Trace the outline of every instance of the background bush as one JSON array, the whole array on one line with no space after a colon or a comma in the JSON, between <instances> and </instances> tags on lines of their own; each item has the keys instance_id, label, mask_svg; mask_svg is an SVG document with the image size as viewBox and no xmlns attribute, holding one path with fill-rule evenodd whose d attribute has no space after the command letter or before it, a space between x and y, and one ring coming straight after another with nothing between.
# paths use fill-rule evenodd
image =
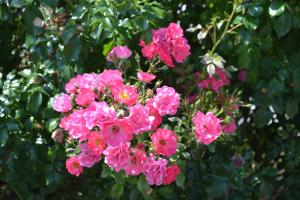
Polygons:
<instances>
[{"instance_id":1,"label":"background bush","mask_svg":"<svg viewBox=\"0 0 300 200\"><path fill-rule=\"evenodd\" d=\"M108 199L112 198L133 199L271 199L300 199L300 193L299 106L300 96L300 51L299 47L300 33L300 4L297 0L281 1L260 1L178 0L157 2L146 0L110 0L104 1L60 0L0 0L0 42L2 49L0 60L1 77L0 114L0 199ZM124 174L109 174L101 162L78 178L69 176L66 171L64 164L66 158L64 145L55 143L51 138L51 134L57 127L59 115L52 110L51 102L54 95L63 91L65 83L77 73L90 72L98 72L113 66L105 61L105 56L114 45L126 45L139 52L138 42L140 38L150 40L150 29L162 27L173 21L179 21L184 29L201 24L202 28L185 34L191 46L192 53L188 62L172 70L165 71L162 75L167 83L173 86L186 95L186 86L193 80L194 72L200 71L203 67L198 57L210 51L216 52L226 60L226 65L236 69L245 69L248 73L247 82L242 84L236 81L237 72L232 73L232 90L238 88L243 90L242 97L245 102L252 104L250 108L244 108L239 130L235 136L215 142L206 149L196 147L182 155L184 171L173 185L160 187L149 188L142 179L124 178ZM232 13L229 29L234 28L231 33L226 34L217 47L215 38L220 38ZM244 160L245 164L238 168L232 158ZM232 3L238 6L232 11ZM185 131L178 127L178 131Z\"/></svg>"}]
</instances>

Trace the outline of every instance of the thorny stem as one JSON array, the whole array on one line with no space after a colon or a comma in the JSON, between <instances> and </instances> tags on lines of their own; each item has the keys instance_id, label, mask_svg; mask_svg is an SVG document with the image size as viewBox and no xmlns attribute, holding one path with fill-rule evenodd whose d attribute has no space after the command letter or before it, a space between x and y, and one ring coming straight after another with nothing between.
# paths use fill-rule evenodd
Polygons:
<instances>
[{"instance_id":1,"label":"thorny stem","mask_svg":"<svg viewBox=\"0 0 300 200\"><path fill-rule=\"evenodd\" d=\"M233 8L231 13L226 24L224 31L221 36L214 45L211 51L209 52L212 54L214 53L217 48L220 44L223 39L228 32L229 26L234 16L237 6L234 4L233 3Z\"/></svg>"}]
</instances>

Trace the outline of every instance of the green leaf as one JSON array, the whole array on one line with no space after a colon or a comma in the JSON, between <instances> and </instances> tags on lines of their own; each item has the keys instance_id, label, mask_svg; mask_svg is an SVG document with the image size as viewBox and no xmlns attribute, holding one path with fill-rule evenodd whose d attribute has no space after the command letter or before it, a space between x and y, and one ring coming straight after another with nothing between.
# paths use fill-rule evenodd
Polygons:
<instances>
[{"instance_id":1,"label":"green leaf","mask_svg":"<svg viewBox=\"0 0 300 200\"><path fill-rule=\"evenodd\" d=\"M101 22L95 29L92 33L91 31L91 37L94 39L98 40L99 39L101 34L103 30L103 25Z\"/></svg>"},{"instance_id":2,"label":"green leaf","mask_svg":"<svg viewBox=\"0 0 300 200\"><path fill-rule=\"evenodd\" d=\"M17 73L20 75L25 78L29 78L32 77L32 70L30 69L25 69Z\"/></svg>"},{"instance_id":3,"label":"green leaf","mask_svg":"<svg viewBox=\"0 0 300 200\"><path fill-rule=\"evenodd\" d=\"M58 0L42 0L43 3L53 8L55 8L57 6L58 2Z\"/></svg>"},{"instance_id":4,"label":"green leaf","mask_svg":"<svg viewBox=\"0 0 300 200\"><path fill-rule=\"evenodd\" d=\"M79 59L79 55L81 51L81 43L79 38L74 36L70 39L70 40L67 45L64 46L64 52L63 52L66 59L67 60L77 60Z\"/></svg>"},{"instance_id":5,"label":"green leaf","mask_svg":"<svg viewBox=\"0 0 300 200\"><path fill-rule=\"evenodd\" d=\"M147 190L149 190L150 187L147 182L144 176L140 176L140 177L137 183L137 187L139 191L143 194L145 194Z\"/></svg>"},{"instance_id":6,"label":"green leaf","mask_svg":"<svg viewBox=\"0 0 300 200\"><path fill-rule=\"evenodd\" d=\"M8 139L8 130L7 132L6 128L1 127L0 134L0 147L4 147L5 146Z\"/></svg>"},{"instance_id":7,"label":"green leaf","mask_svg":"<svg viewBox=\"0 0 300 200\"><path fill-rule=\"evenodd\" d=\"M285 35L289 32L292 27L292 18L290 14L286 13L285 13L278 18L273 26L274 30L276 31L277 35L279 38Z\"/></svg>"},{"instance_id":8,"label":"green leaf","mask_svg":"<svg viewBox=\"0 0 300 200\"><path fill-rule=\"evenodd\" d=\"M254 117L254 121L256 124L258 128L260 128L264 126L268 123L272 116L272 114L268 108L267 108L261 107L263 108L259 108L255 113Z\"/></svg>"},{"instance_id":9,"label":"green leaf","mask_svg":"<svg viewBox=\"0 0 300 200\"><path fill-rule=\"evenodd\" d=\"M112 187L111 194L112 198L115 198L116 199L121 197L123 193L124 189L124 188L123 184L116 184Z\"/></svg>"},{"instance_id":10,"label":"green leaf","mask_svg":"<svg viewBox=\"0 0 300 200\"><path fill-rule=\"evenodd\" d=\"M244 24L247 29L253 30L257 29L257 28L259 24L259 20L248 16L247 16L244 18L243 19Z\"/></svg>"},{"instance_id":11,"label":"green leaf","mask_svg":"<svg viewBox=\"0 0 300 200\"><path fill-rule=\"evenodd\" d=\"M186 175L182 172L177 176L176 181L176 185L182 188L184 188L185 176Z\"/></svg>"},{"instance_id":12,"label":"green leaf","mask_svg":"<svg viewBox=\"0 0 300 200\"><path fill-rule=\"evenodd\" d=\"M271 183L264 181L263 181L260 186L259 190L260 196L260 198L265 199L269 199L272 193L273 189L273 185Z\"/></svg>"},{"instance_id":13,"label":"green leaf","mask_svg":"<svg viewBox=\"0 0 300 200\"><path fill-rule=\"evenodd\" d=\"M258 5L254 5L250 6L248 10L248 14L254 17L258 17L262 15L263 11L263 7Z\"/></svg>"},{"instance_id":14,"label":"green leaf","mask_svg":"<svg viewBox=\"0 0 300 200\"><path fill-rule=\"evenodd\" d=\"M165 14L165 11L164 10L157 7L151 7L151 8L153 12L157 17L161 19L164 18Z\"/></svg>"},{"instance_id":15,"label":"green leaf","mask_svg":"<svg viewBox=\"0 0 300 200\"><path fill-rule=\"evenodd\" d=\"M49 119L48 130L50 132L51 132L55 130L57 128L59 121L58 119L51 119L50 121Z\"/></svg>"},{"instance_id":16,"label":"green leaf","mask_svg":"<svg viewBox=\"0 0 300 200\"><path fill-rule=\"evenodd\" d=\"M251 49L249 47L245 46L243 46L240 50L239 54L240 54L238 61L238 64L243 68L247 68L250 64L252 59L251 56Z\"/></svg>"},{"instance_id":17,"label":"green leaf","mask_svg":"<svg viewBox=\"0 0 300 200\"><path fill-rule=\"evenodd\" d=\"M112 40L110 41L104 45L103 44L103 49L102 54L105 56L107 56L109 52L112 48L114 45L114 40Z\"/></svg>"},{"instance_id":18,"label":"green leaf","mask_svg":"<svg viewBox=\"0 0 300 200\"><path fill-rule=\"evenodd\" d=\"M269 15L272 17L278 16L282 14L285 10L285 6L283 2L279 1L273 1L269 7Z\"/></svg>"},{"instance_id":19,"label":"green leaf","mask_svg":"<svg viewBox=\"0 0 300 200\"><path fill-rule=\"evenodd\" d=\"M30 96L27 104L27 108L31 111L35 113L37 113L38 112L40 107L42 103L42 94L40 93L34 92L36 93L34 93Z\"/></svg>"},{"instance_id":20,"label":"green leaf","mask_svg":"<svg viewBox=\"0 0 300 200\"><path fill-rule=\"evenodd\" d=\"M73 36L75 32L75 30L73 26L66 28L63 33L62 36L61 35L64 45L68 44L70 40Z\"/></svg>"},{"instance_id":21,"label":"green leaf","mask_svg":"<svg viewBox=\"0 0 300 200\"><path fill-rule=\"evenodd\" d=\"M289 98L286 102L285 106L285 110L287 115L292 118L296 115L297 115L299 111L298 102L297 103L296 99Z\"/></svg>"},{"instance_id":22,"label":"green leaf","mask_svg":"<svg viewBox=\"0 0 300 200\"><path fill-rule=\"evenodd\" d=\"M119 173L114 173L113 176L114 179L117 184L124 184L125 182L125 178L124 180L123 173L121 172L117 172Z\"/></svg>"}]
</instances>

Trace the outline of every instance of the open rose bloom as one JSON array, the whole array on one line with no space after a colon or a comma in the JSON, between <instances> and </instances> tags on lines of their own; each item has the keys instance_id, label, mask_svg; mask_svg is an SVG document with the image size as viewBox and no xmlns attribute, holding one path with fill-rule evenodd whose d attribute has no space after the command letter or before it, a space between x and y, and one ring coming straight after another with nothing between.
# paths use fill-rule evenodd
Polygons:
<instances>
[{"instance_id":1,"label":"open rose bloom","mask_svg":"<svg viewBox=\"0 0 300 200\"><path fill-rule=\"evenodd\" d=\"M192 97L189 93L185 99L190 96L187 106L193 108L192 112L184 112L190 108L178 111L181 107L181 95L172 87L165 85L161 85L162 81L155 82L157 69L153 67L152 63L147 71L142 71L141 67L134 72L135 77L123 75L122 70L127 62L119 62L120 60L129 58L132 54L131 50L125 46L117 46L112 49L108 56L107 60L118 64L118 69L107 69L100 73L87 73L74 76L65 86L65 93L54 98L53 105L54 110L61 113L62 117L59 124L63 136L67 136L66 140L69 156L66 162L66 167L69 173L76 176L82 174L85 168L90 168L101 161L116 172L124 171L127 176L144 176L149 185L168 185L174 182L182 170L177 162L180 158L180 147L192 137L188 133L194 131L194 140L199 144L209 145L224 133L228 135L236 131L236 125L235 114L238 108L235 98L223 97L222 88L230 83L229 78L223 69L217 68L215 75L203 77L201 73L196 72L196 81L200 92L214 92L215 107L219 106L228 116L218 116L209 110L200 111L196 105L205 102L196 92ZM175 67L175 63L183 63L190 54L190 48L184 36L183 30L178 24L172 23L167 27L152 31L152 40L148 45L141 41L140 45L143 56L151 60L157 58L170 67ZM188 114L185 118L178 114ZM178 134L175 130L185 130ZM181 125L186 127L181 129ZM148 84L152 87L147 88Z\"/></svg>"}]
</instances>

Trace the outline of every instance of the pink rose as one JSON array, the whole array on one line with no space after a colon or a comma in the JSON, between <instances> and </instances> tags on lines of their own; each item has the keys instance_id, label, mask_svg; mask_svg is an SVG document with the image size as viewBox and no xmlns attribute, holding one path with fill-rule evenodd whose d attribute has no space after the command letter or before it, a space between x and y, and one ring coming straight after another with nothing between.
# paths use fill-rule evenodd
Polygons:
<instances>
[{"instance_id":1,"label":"pink rose","mask_svg":"<svg viewBox=\"0 0 300 200\"><path fill-rule=\"evenodd\" d=\"M104 85L105 86L110 87L116 85L123 85L123 81L122 74L119 70L105 70L99 75L99 79L101 79Z\"/></svg>"},{"instance_id":2,"label":"pink rose","mask_svg":"<svg viewBox=\"0 0 300 200\"><path fill-rule=\"evenodd\" d=\"M172 46L172 55L176 61L176 62L181 63L183 63L186 58L190 55L190 47L187 43L187 40L184 38L179 38L171 42Z\"/></svg>"},{"instance_id":3,"label":"pink rose","mask_svg":"<svg viewBox=\"0 0 300 200\"><path fill-rule=\"evenodd\" d=\"M72 113L62 119L61 118L60 127L68 131L71 138L76 139L84 140L89 132L89 130L86 126L86 122L84 118L84 110L83 109L77 110L76 110Z\"/></svg>"},{"instance_id":4,"label":"pink rose","mask_svg":"<svg viewBox=\"0 0 300 200\"><path fill-rule=\"evenodd\" d=\"M138 72L137 75L138 79L143 82L148 83L149 83L157 77L153 74L148 73L144 72Z\"/></svg>"},{"instance_id":5,"label":"pink rose","mask_svg":"<svg viewBox=\"0 0 300 200\"><path fill-rule=\"evenodd\" d=\"M128 121L132 127L135 134L140 134L144 132L152 130L151 129L151 123L149 113L149 109L139 104L135 104L137 105L132 106L129 108L130 112L129 116L127 117Z\"/></svg>"},{"instance_id":6,"label":"pink rose","mask_svg":"<svg viewBox=\"0 0 300 200\"><path fill-rule=\"evenodd\" d=\"M156 53L156 45L152 42L150 43L147 45L146 46L143 42L144 45L141 51L144 57L148 58L150 60L154 59L154 57Z\"/></svg>"},{"instance_id":7,"label":"pink rose","mask_svg":"<svg viewBox=\"0 0 300 200\"><path fill-rule=\"evenodd\" d=\"M88 143L87 142L89 149L90 149L98 155L102 154L102 153L105 148L105 141L103 137L100 132L93 131L89 133L87 137Z\"/></svg>"},{"instance_id":8,"label":"pink rose","mask_svg":"<svg viewBox=\"0 0 300 200\"><path fill-rule=\"evenodd\" d=\"M81 153L80 151L80 153L77 157L80 164L82 166L90 168L91 167L96 163L100 161L101 157L101 155L102 151L94 151L91 149L90 149L88 144L83 144L83 143L79 145Z\"/></svg>"},{"instance_id":9,"label":"pink rose","mask_svg":"<svg viewBox=\"0 0 300 200\"><path fill-rule=\"evenodd\" d=\"M75 157L70 157L70 158L66 160L66 167L69 173L73 175L79 176L82 172L83 174L83 168L80 164L77 158Z\"/></svg>"},{"instance_id":10,"label":"pink rose","mask_svg":"<svg viewBox=\"0 0 300 200\"><path fill-rule=\"evenodd\" d=\"M101 92L102 91L103 91L104 86L102 82L102 79L99 78L99 75L95 74L90 74L84 73L86 74L78 75L70 80L69 83L66 84L65 88L67 92L67 93L71 94L75 93L78 89L83 89L83 88L92 90L93 91L95 89Z\"/></svg>"},{"instance_id":11,"label":"pink rose","mask_svg":"<svg viewBox=\"0 0 300 200\"><path fill-rule=\"evenodd\" d=\"M201 81L198 85L199 88L210 89L218 93L220 88L221 88L230 84L230 80L228 78L226 74L222 69L216 68L216 72L215 76L210 77L209 75L206 79Z\"/></svg>"},{"instance_id":12,"label":"pink rose","mask_svg":"<svg viewBox=\"0 0 300 200\"><path fill-rule=\"evenodd\" d=\"M79 91L75 100L76 104L80 105L81 106L87 106L97 97L93 91L89 89L83 88L82 87Z\"/></svg>"},{"instance_id":13,"label":"pink rose","mask_svg":"<svg viewBox=\"0 0 300 200\"><path fill-rule=\"evenodd\" d=\"M162 122L162 117L157 110L157 109L152 106L153 100L154 99L150 99L146 104L146 106L149 110L149 116L150 116L149 118L151 122L151 130L156 130Z\"/></svg>"},{"instance_id":14,"label":"pink rose","mask_svg":"<svg viewBox=\"0 0 300 200\"><path fill-rule=\"evenodd\" d=\"M220 123L220 121L213 113L209 112L205 114L199 111L198 111L194 117L193 120L195 127L196 136L199 142L200 142L207 145L209 144L218 138L221 134L222 127Z\"/></svg>"},{"instance_id":15,"label":"pink rose","mask_svg":"<svg viewBox=\"0 0 300 200\"><path fill-rule=\"evenodd\" d=\"M102 133L104 137L107 144L111 146L117 146L123 143L129 142L132 138L133 131L132 128L128 122L124 119L116 119L112 122L105 123L102 130Z\"/></svg>"},{"instance_id":16,"label":"pink rose","mask_svg":"<svg viewBox=\"0 0 300 200\"><path fill-rule=\"evenodd\" d=\"M157 94L154 97L154 98L152 106L157 109L157 110L161 116L167 115L175 115L180 104L180 95L177 93L176 93L175 89L171 87L164 86L156 89Z\"/></svg>"},{"instance_id":17,"label":"pink rose","mask_svg":"<svg viewBox=\"0 0 300 200\"><path fill-rule=\"evenodd\" d=\"M136 103L138 98L138 94L137 89L135 86L119 85L116 85L111 88L111 89L114 99L118 102L124 104L128 106L130 106Z\"/></svg>"},{"instance_id":18,"label":"pink rose","mask_svg":"<svg viewBox=\"0 0 300 200\"><path fill-rule=\"evenodd\" d=\"M144 165L144 170L143 170L146 177L146 179L149 185L161 185L166 174L167 167L166 166L168 162L168 161L162 158L158 158L157 161L153 155L150 155L150 156L147 160Z\"/></svg>"},{"instance_id":19,"label":"pink rose","mask_svg":"<svg viewBox=\"0 0 300 200\"><path fill-rule=\"evenodd\" d=\"M166 129L159 128L156 132L151 135L151 140L153 144L155 151L156 154L159 154L170 157L171 156L176 153L177 145L177 137L174 131L173 131Z\"/></svg>"},{"instance_id":20,"label":"pink rose","mask_svg":"<svg viewBox=\"0 0 300 200\"><path fill-rule=\"evenodd\" d=\"M129 58L130 57L132 53L130 49L126 46L117 46L113 48L109 53L107 57L107 60L113 62L114 60L125 59Z\"/></svg>"},{"instance_id":21,"label":"pink rose","mask_svg":"<svg viewBox=\"0 0 300 200\"><path fill-rule=\"evenodd\" d=\"M71 99L69 95L65 94L61 94L60 96L55 97L53 104L53 109L58 112L69 112L72 108Z\"/></svg>"},{"instance_id":22,"label":"pink rose","mask_svg":"<svg viewBox=\"0 0 300 200\"><path fill-rule=\"evenodd\" d=\"M84 120L85 118L87 128L91 130L96 126L97 126L102 129L103 128L103 124L108 122L113 121L116 119L116 115L115 111L111 108L110 108L106 102L93 102L85 109L84 110Z\"/></svg>"},{"instance_id":23,"label":"pink rose","mask_svg":"<svg viewBox=\"0 0 300 200\"><path fill-rule=\"evenodd\" d=\"M118 172L125 167L128 162L128 161L130 158L130 148L129 150L130 143L123 143L118 146L109 146L105 149L103 153L105 156L105 163L116 171Z\"/></svg>"},{"instance_id":24,"label":"pink rose","mask_svg":"<svg viewBox=\"0 0 300 200\"><path fill-rule=\"evenodd\" d=\"M223 128L223 132L226 134L230 134L235 132L237 128L235 119L232 119L231 123L230 123L224 126L226 127Z\"/></svg>"},{"instance_id":25,"label":"pink rose","mask_svg":"<svg viewBox=\"0 0 300 200\"><path fill-rule=\"evenodd\" d=\"M130 151L131 151L130 156L130 158L124 168L127 175L131 175L136 176L142 173L143 171L143 166L145 162L147 157L146 156L145 152L143 150L135 148L131 148Z\"/></svg>"},{"instance_id":26,"label":"pink rose","mask_svg":"<svg viewBox=\"0 0 300 200\"><path fill-rule=\"evenodd\" d=\"M179 167L175 164L174 164L170 166L169 166L166 171L166 174L164 178L163 183L164 185L168 185L175 181L177 177L180 173L181 171Z\"/></svg>"},{"instance_id":27,"label":"pink rose","mask_svg":"<svg viewBox=\"0 0 300 200\"><path fill-rule=\"evenodd\" d=\"M176 23L170 23L167 28L167 30L168 34L171 39L175 39L184 37L183 31L181 27Z\"/></svg>"}]
</instances>

